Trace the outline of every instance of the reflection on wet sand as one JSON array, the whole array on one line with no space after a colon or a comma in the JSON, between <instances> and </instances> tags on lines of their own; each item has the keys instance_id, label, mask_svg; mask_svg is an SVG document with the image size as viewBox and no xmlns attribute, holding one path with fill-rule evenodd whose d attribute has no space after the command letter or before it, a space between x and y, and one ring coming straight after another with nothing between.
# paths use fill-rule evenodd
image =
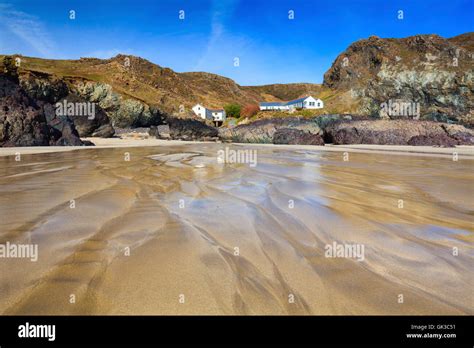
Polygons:
<instances>
[{"instance_id":1,"label":"reflection on wet sand","mask_svg":"<svg viewBox=\"0 0 474 348\"><path fill-rule=\"evenodd\" d=\"M216 153L224 144L198 144L161 148L98 149L83 151L26 155L17 163L12 156L0 158L0 243L39 244L39 260L0 258L0 311L5 314L474 314L473 282L474 278L473 218L474 212L474 160L394 155L355 153L345 162L341 153L258 146L258 166L216 163ZM346 257L325 257L325 247L334 243L364 245L364 261ZM130 161L124 161L124 152L130 152Z\"/></svg>"}]
</instances>

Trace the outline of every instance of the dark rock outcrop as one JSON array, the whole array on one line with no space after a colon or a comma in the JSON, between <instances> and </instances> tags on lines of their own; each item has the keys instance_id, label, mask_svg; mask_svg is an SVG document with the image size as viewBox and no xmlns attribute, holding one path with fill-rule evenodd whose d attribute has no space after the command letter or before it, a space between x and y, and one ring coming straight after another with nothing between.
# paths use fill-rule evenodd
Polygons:
<instances>
[{"instance_id":1,"label":"dark rock outcrop","mask_svg":"<svg viewBox=\"0 0 474 348\"><path fill-rule=\"evenodd\" d=\"M67 117L60 116L56 115L53 105L47 102L33 100L24 89L20 87L18 79L16 75L10 71L7 73L0 73L0 146L37 146L60 145L83 145L78 133L72 121Z\"/></svg>"},{"instance_id":2,"label":"dark rock outcrop","mask_svg":"<svg viewBox=\"0 0 474 348\"><path fill-rule=\"evenodd\" d=\"M115 91L109 84L99 82L82 80L72 81L74 88L74 92L82 98L90 102L96 103L99 108L104 111L107 116L111 121L114 127L123 128L147 127L154 125L161 124L165 116L160 110L141 101L136 99L124 96Z\"/></svg>"},{"instance_id":3,"label":"dark rock outcrop","mask_svg":"<svg viewBox=\"0 0 474 348\"><path fill-rule=\"evenodd\" d=\"M74 105L86 103L90 106L93 104L94 115L85 115L68 112L67 116L74 124L78 132L79 136L84 137L96 136L105 137L109 137L113 136L115 132L109 118L105 112L96 101L87 99L86 96L81 96L72 82L66 83L65 80L58 78L52 75L29 71L20 73L18 77L20 86L32 100L50 103L54 105L66 103L67 105L74 104Z\"/></svg>"},{"instance_id":4,"label":"dark rock outcrop","mask_svg":"<svg viewBox=\"0 0 474 348\"><path fill-rule=\"evenodd\" d=\"M184 140L213 140L217 139L218 133L217 129L202 122L197 120L191 119L184 119L171 117L167 119L167 123L169 127L169 135L171 139ZM159 139L161 136L157 129L156 135Z\"/></svg>"},{"instance_id":5,"label":"dark rock outcrop","mask_svg":"<svg viewBox=\"0 0 474 348\"><path fill-rule=\"evenodd\" d=\"M47 124L50 129L50 145L63 146L79 146L83 144L76 129L74 124L70 118L66 116L57 116L55 108L51 104L39 102L40 105L43 104L42 107L45 118Z\"/></svg>"},{"instance_id":6,"label":"dark rock outcrop","mask_svg":"<svg viewBox=\"0 0 474 348\"><path fill-rule=\"evenodd\" d=\"M287 118L261 120L228 129L219 129L219 136L224 141L256 143L291 144L312 145L324 145L324 143L332 143L336 145L358 144L434 146L474 145L474 131L459 125L436 122L405 119L401 120L383 120L351 115L335 115L324 115L309 119Z\"/></svg>"},{"instance_id":7,"label":"dark rock outcrop","mask_svg":"<svg viewBox=\"0 0 474 348\"><path fill-rule=\"evenodd\" d=\"M31 99L44 101L53 104L66 97L70 93L67 85L63 80L51 75L37 72L30 72L22 72L19 76L19 82L20 86Z\"/></svg>"},{"instance_id":8,"label":"dark rock outcrop","mask_svg":"<svg viewBox=\"0 0 474 348\"><path fill-rule=\"evenodd\" d=\"M109 123L107 123L100 126L93 131L90 136L95 137L105 138L109 138L113 136L115 134L115 130L111 124ZM81 132L78 133L81 134Z\"/></svg>"},{"instance_id":9,"label":"dark rock outcrop","mask_svg":"<svg viewBox=\"0 0 474 348\"><path fill-rule=\"evenodd\" d=\"M157 126L151 125L153 126L150 126L148 130L148 134L153 137L155 137L157 134Z\"/></svg>"},{"instance_id":10,"label":"dark rock outcrop","mask_svg":"<svg viewBox=\"0 0 474 348\"><path fill-rule=\"evenodd\" d=\"M439 135L435 137L425 135L421 135L413 136L407 143L407 145L418 146L430 146L449 147L453 147L459 143L454 139L445 134Z\"/></svg>"},{"instance_id":11,"label":"dark rock outcrop","mask_svg":"<svg viewBox=\"0 0 474 348\"><path fill-rule=\"evenodd\" d=\"M148 134L157 138L158 139L171 139L171 136L170 129L169 125L161 125L157 126L151 126L149 129Z\"/></svg>"},{"instance_id":12,"label":"dark rock outcrop","mask_svg":"<svg viewBox=\"0 0 474 348\"><path fill-rule=\"evenodd\" d=\"M418 35L401 39L383 39L375 36L355 42L336 58L332 66L324 75L324 86L339 90L350 90L352 97L360 101L359 113L379 117L382 104L397 100L403 102L419 103L421 119L439 120L444 119L474 127L474 53L473 49L474 33L466 33L460 41L458 37L445 39L437 35Z\"/></svg>"},{"instance_id":13,"label":"dark rock outcrop","mask_svg":"<svg viewBox=\"0 0 474 348\"><path fill-rule=\"evenodd\" d=\"M407 120L358 120L356 121L338 121L328 125L324 130L324 137L326 141L337 145L348 144L368 144L391 145L428 145L441 146L470 145L474 144L474 131L468 129L460 125L448 125L441 123L427 121Z\"/></svg>"},{"instance_id":14,"label":"dark rock outcrop","mask_svg":"<svg viewBox=\"0 0 474 348\"><path fill-rule=\"evenodd\" d=\"M313 134L299 129L283 128L279 128L275 133L273 137L273 144L291 144L296 145L294 144L305 145L318 145L323 146L324 142L323 138L318 134Z\"/></svg>"},{"instance_id":15,"label":"dark rock outcrop","mask_svg":"<svg viewBox=\"0 0 474 348\"><path fill-rule=\"evenodd\" d=\"M223 128L219 129L219 137L224 141L228 141L246 143L273 143L275 133L280 129L293 129L302 131L312 135L323 135L322 131L314 119L308 119L293 117L289 117L285 118L265 119L231 128Z\"/></svg>"},{"instance_id":16,"label":"dark rock outcrop","mask_svg":"<svg viewBox=\"0 0 474 348\"><path fill-rule=\"evenodd\" d=\"M106 138L111 137L115 134L115 130L105 112L96 104L89 102L83 98L71 93L64 98L59 100L57 104L67 104L80 105L78 104L84 105L84 109L88 109L88 111L93 111L91 115L87 115L76 113L68 113L68 117L73 121L78 132L81 137L99 137Z\"/></svg>"},{"instance_id":17,"label":"dark rock outcrop","mask_svg":"<svg viewBox=\"0 0 474 348\"><path fill-rule=\"evenodd\" d=\"M157 126L157 137L163 139L167 139L171 138L170 128L169 125L161 125Z\"/></svg>"}]
</instances>

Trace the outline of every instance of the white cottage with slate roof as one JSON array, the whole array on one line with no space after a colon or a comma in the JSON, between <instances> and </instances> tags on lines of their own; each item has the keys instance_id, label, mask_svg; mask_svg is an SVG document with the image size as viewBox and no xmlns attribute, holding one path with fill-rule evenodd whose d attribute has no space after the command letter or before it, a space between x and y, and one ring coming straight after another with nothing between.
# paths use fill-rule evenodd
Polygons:
<instances>
[{"instance_id":1,"label":"white cottage with slate roof","mask_svg":"<svg viewBox=\"0 0 474 348\"><path fill-rule=\"evenodd\" d=\"M322 100L313 98L312 96L308 96L301 98L297 99L286 102L264 102L260 103L260 110L281 110L302 109L321 109L325 106Z\"/></svg>"},{"instance_id":2,"label":"white cottage with slate roof","mask_svg":"<svg viewBox=\"0 0 474 348\"><path fill-rule=\"evenodd\" d=\"M226 118L226 113L224 109L210 109L205 107L200 104L196 104L192 109L196 115L205 120L210 120L216 122L224 122Z\"/></svg>"}]
</instances>

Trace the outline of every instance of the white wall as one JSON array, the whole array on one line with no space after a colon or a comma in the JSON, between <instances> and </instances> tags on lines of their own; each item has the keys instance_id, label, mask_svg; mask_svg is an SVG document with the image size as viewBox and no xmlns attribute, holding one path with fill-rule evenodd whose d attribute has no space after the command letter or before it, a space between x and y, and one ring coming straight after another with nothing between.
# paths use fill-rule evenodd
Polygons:
<instances>
[{"instance_id":1,"label":"white wall","mask_svg":"<svg viewBox=\"0 0 474 348\"><path fill-rule=\"evenodd\" d=\"M324 108L324 103L322 100L314 98L310 96L303 101L302 102L290 105L276 106L261 106L260 104L260 110L288 110L296 108L311 109L320 109Z\"/></svg>"},{"instance_id":2,"label":"white wall","mask_svg":"<svg viewBox=\"0 0 474 348\"><path fill-rule=\"evenodd\" d=\"M199 104L196 104L192 109L196 115L202 118L202 119L206 119L206 116L207 112L206 108Z\"/></svg>"},{"instance_id":3,"label":"white wall","mask_svg":"<svg viewBox=\"0 0 474 348\"><path fill-rule=\"evenodd\" d=\"M295 104L278 106L260 106L260 110L288 110L297 108L300 109L300 108L305 109L318 109L323 108L323 102L319 99L314 99L313 97L309 97L304 100ZM319 102L319 107L318 105Z\"/></svg>"},{"instance_id":4,"label":"white wall","mask_svg":"<svg viewBox=\"0 0 474 348\"><path fill-rule=\"evenodd\" d=\"M307 109L320 109L324 107L324 103L319 99L314 99L314 98L310 96L304 100L304 108Z\"/></svg>"},{"instance_id":5,"label":"white wall","mask_svg":"<svg viewBox=\"0 0 474 348\"><path fill-rule=\"evenodd\" d=\"M224 121L225 115L224 117L225 112L218 111L220 112L212 112L212 116L214 121Z\"/></svg>"},{"instance_id":6,"label":"white wall","mask_svg":"<svg viewBox=\"0 0 474 348\"><path fill-rule=\"evenodd\" d=\"M303 102L299 102L299 103L289 105L288 107L291 108L304 108L304 106Z\"/></svg>"},{"instance_id":7,"label":"white wall","mask_svg":"<svg viewBox=\"0 0 474 348\"><path fill-rule=\"evenodd\" d=\"M316 102L316 109L320 109L324 108L324 103L321 99L317 99L315 100Z\"/></svg>"},{"instance_id":8,"label":"white wall","mask_svg":"<svg viewBox=\"0 0 474 348\"><path fill-rule=\"evenodd\" d=\"M260 110L287 110L290 108L287 106L260 106Z\"/></svg>"},{"instance_id":9,"label":"white wall","mask_svg":"<svg viewBox=\"0 0 474 348\"><path fill-rule=\"evenodd\" d=\"M215 121L225 121L226 117L226 115L225 110L221 111L212 111L199 104L196 104L192 109L195 114L203 119L207 119Z\"/></svg>"}]
</instances>

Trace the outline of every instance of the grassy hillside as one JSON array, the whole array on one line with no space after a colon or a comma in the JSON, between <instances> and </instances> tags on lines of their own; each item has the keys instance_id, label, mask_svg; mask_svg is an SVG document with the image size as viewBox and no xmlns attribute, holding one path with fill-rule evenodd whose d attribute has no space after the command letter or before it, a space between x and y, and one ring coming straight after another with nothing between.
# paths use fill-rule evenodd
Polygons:
<instances>
[{"instance_id":1,"label":"grassy hillside","mask_svg":"<svg viewBox=\"0 0 474 348\"><path fill-rule=\"evenodd\" d=\"M256 104L262 101L286 101L309 95L324 100L325 108L312 113L332 113L373 114L384 100L402 98L421 103L425 114L447 114L453 119L472 120L473 104L470 74L473 70L472 50L474 46L474 33L467 33L448 39L434 35L419 35L401 39L382 39L374 36L354 43L344 52L339 55L325 75L324 84L298 83L255 86L241 86L231 79L214 74L202 72L177 73L171 69L159 66L140 57L119 55L109 59L83 58L76 60L53 60L28 57L21 57L20 71L46 74L73 84L79 80L108 84L124 98L133 98L166 113L177 113L183 105L187 114L191 114L190 110L193 105L200 103L211 108L220 108L229 103L236 103L241 105ZM270 112L257 114L254 118L272 117ZM453 65L453 58L458 58L459 65ZM461 96L453 100L452 95Z\"/></svg>"},{"instance_id":2,"label":"grassy hillside","mask_svg":"<svg viewBox=\"0 0 474 348\"><path fill-rule=\"evenodd\" d=\"M303 96L308 95L319 95L324 88L320 84L302 83L292 83L288 84L275 84L256 86L246 86L242 88L250 91L254 91L258 93L263 96L267 96L269 100L267 101L286 101L296 99Z\"/></svg>"},{"instance_id":3,"label":"grassy hillside","mask_svg":"<svg viewBox=\"0 0 474 348\"><path fill-rule=\"evenodd\" d=\"M28 71L46 74L72 82L78 79L110 84L114 90L125 97L133 98L158 107L165 112L176 112L182 104L188 109L197 103L213 108L219 108L228 103L237 103L241 105L252 104L257 104L262 101L285 101L309 95L323 99L330 106L340 100L335 92L318 84L303 83L299 84L280 84L261 86L240 86L231 79L210 73L200 72L177 73L168 68L164 68L139 57L119 55L110 59L82 58L78 60L53 60L19 56L21 60L20 71Z\"/></svg>"},{"instance_id":4,"label":"grassy hillside","mask_svg":"<svg viewBox=\"0 0 474 348\"><path fill-rule=\"evenodd\" d=\"M467 50L472 51L474 52L474 32L468 32L470 33L465 33L452 38L449 38L448 41Z\"/></svg>"}]
</instances>

